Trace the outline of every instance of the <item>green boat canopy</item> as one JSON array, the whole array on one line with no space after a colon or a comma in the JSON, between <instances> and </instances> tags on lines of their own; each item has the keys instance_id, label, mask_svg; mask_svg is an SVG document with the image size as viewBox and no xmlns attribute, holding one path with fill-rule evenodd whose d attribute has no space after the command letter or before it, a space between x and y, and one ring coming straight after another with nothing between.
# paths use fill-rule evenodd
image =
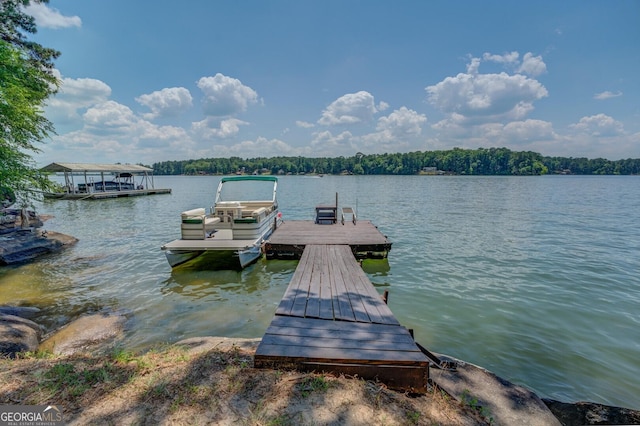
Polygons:
<instances>
[{"instance_id":1,"label":"green boat canopy","mask_svg":"<svg viewBox=\"0 0 640 426\"><path fill-rule=\"evenodd\" d=\"M242 175L238 176L223 177L221 182L238 181L251 181L249 180L258 181L268 181L277 182L278 178L274 176L264 175Z\"/></svg>"}]
</instances>

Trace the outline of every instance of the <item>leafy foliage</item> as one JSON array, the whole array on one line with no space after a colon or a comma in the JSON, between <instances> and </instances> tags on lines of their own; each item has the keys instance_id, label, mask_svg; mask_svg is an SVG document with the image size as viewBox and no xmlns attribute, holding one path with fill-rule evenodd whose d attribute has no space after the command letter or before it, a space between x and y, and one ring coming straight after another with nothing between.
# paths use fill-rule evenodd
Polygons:
<instances>
[{"instance_id":1,"label":"leafy foliage","mask_svg":"<svg viewBox=\"0 0 640 426\"><path fill-rule=\"evenodd\" d=\"M30 4L28 0L1 0L0 6L0 193L12 192L24 202L36 196L35 190L47 190L51 182L38 171L30 154L40 152L36 144L41 142L54 132L53 124L43 115L43 107L47 98L57 91L58 81L53 72L53 60L59 55L57 51L45 48L36 43L27 41L22 31L30 33L36 33L34 18L24 13L20 7Z\"/></svg>"}]
</instances>

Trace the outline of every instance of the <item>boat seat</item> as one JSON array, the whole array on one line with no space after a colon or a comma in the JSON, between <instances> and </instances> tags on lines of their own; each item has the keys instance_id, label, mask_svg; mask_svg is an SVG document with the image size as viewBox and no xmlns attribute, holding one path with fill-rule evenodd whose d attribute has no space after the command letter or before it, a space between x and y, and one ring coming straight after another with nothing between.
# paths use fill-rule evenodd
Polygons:
<instances>
[{"instance_id":1,"label":"boat seat","mask_svg":"<svg viewBox=\"0 0 640 426\"><path fill-rule=\"evenodd\" d=\"M267 213L267 209L264 207L260 207L252 212L251 215L253 218L257 218L265 216Z\"/></svg>"},{"instance_id":2,"label":"boat seat","mask_svg":"<svg viewBox=\"0 0 640 426\"><path fill-rule=\"evenodd\" d=\"M205 208L198 208L190 210L181 213L181 236L183 240L201 240L206 238L207 234L211 232L215 229L215 225L221 221L219 217L205 215Z\"/></svg>"},{"instance_id":3,"label":"boat seat","mask_svg":"<svg viewBox=\"0 0 640 426\"><path fill-rule=\"evenodd\" d=\"M205 215L205 209L203 208L195 208L197 209L192 209L181 213L181 217L183 221L186 219L193 218L191 217L201 216Z\"/></svg>"}]
</instances>

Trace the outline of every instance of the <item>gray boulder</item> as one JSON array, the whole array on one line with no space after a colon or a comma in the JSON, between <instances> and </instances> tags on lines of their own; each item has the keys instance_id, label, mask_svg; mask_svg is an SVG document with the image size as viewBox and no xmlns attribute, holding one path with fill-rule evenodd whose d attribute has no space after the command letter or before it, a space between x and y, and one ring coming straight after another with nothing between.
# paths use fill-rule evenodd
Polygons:
<instances>
[{"instance_id":1,"label":"gray boulder","mask_svg":"<svg viewBox=\"0 0 640 426\"><path fill-rule=\"evenodd\" d=\"M635 425L640 424L640 411L636 410L588 402L583 402L567 403L549 399L543 399L544 402L564 426L601 425Z\"/></svg>"},{"instance_id":2,"label":"gray boulder","mask_svg":"<svg viewBox=\"0 0 640 426\"><path fill-rule=\"evenodd\" d=\"M14 359L18 353L28 351L36 351L38 347L40 335L40 328L37 324L30 320L13 315L0 314L0 354Z\"/></svg>"},{"instance_id":3,"label":"gray boulder","mask_svg":"<svg viewBox=\"0 0 640 426\"><path fill-rule=\"evenodd\" d=\"M441 359L456 365L454 370L430 369L430 377L438 386L463 403L475 409L486 418L499 425L560 426L561 424L556 417L536 394L526 388L512 383L481 367L448 356L440 355Z\"/></svg>"},{"instance_id":4,"label":"gray boulder","mask_svg":"<svg viewBox=\"0 0 640 426\"><path fill-rule=\"evenodd\" d=\"M29 261L34 259L39 256L50 253L56 252L77 242L77 238L51 231L42 232L35 230L27 229L25 230L18 230L0 235L0 265L7 265Z\"/></svg>"},{"instance_id":5,"label":"gray boulder","mask_svg":"<svg viewBox=\"0 0 640 426\"><path fill-rule=\"evenodd\" d=\"M54 333L48 337L40 344L39 349L62 355L70 355L78 353L97 353L113 347L118 341L122 339L127 318L120 314L107 312L82 316Z\"/></svg>"}]
</instances>

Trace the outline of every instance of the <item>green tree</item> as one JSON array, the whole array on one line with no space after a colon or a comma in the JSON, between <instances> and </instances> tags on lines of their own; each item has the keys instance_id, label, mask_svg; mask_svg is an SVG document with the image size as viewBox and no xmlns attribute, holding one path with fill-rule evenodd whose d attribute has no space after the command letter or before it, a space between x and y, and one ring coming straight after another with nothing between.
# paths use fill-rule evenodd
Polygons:
<instances>
[{"instance_id":1,"label":"green tree","mask_svg":"<svg viewBox=\"0 0 640 426\"><path fill-rule=\"evenodd\" d=\"M24 33L36 33L35 18L24 13L23 7L29 5L29 0L1 0L0 5L0 194L14 193L24 204L37 197L37 190L48 190L52 184L46 177L38 171L31 155L40 151L36 144L41 142L54 132L53 124L44 116L43 109L46 99L57 91L58 81L53 72L53 60L59 56L59 52L27 40Z\"/></svg>"}]
</instances>

